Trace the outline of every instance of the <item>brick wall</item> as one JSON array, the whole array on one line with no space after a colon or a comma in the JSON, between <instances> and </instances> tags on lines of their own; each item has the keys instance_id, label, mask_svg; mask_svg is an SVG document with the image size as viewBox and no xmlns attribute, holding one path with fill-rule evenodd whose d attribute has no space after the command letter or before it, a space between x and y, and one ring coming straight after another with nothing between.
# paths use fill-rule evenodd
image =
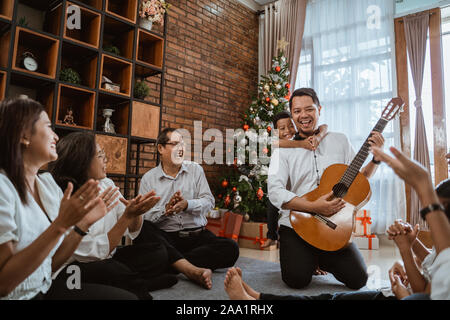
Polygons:
<instances>
[{"instance_id":1,"label":"brick wall","mask_svg":"<svg viewBox=\"0 0 450 320\"><path fill-rule=\"evenodd\" d=\"M258 20L256 14L235 0L171 0L172 7L169 12L168 29L166 49L166 69L163 106L162 111L162 127L184 128L190 131L193 137L194 121L202 121L203 132L210 128L216 128L223 131L225 137L225 128L238 128L241 124L242 112L250 105L252 96L256 93L257 87L258 57ZM143 173L155 165L155 146L140 147L144 158L141 163ZM202 165L211 184L219 173L221 167Z\"/></svg>"}]
</instances>

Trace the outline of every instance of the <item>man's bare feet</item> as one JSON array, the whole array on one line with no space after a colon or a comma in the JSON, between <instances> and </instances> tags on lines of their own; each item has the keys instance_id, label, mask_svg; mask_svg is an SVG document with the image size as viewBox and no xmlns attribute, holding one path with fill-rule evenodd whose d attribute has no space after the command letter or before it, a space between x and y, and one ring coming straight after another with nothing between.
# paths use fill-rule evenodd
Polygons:
<instances>
[{"instance_id":1,"label":"man's bare feet","mask_svg":"<svg viewBox=\"0 0 450 320\"><path fill-rule=\"evenodd\" d=\"M231 301L232 300L255 300L255 298L249 295L242 285L242 280L237 271L236 268L230 268L227 272L224 283L225 289Z\"/></svg>"},{"instance_id":2,"label":"man's bare feet","mask_svg":"<svg viewBox=\"0 0 450 320\"><path fill-rule=\"evenodd\" d=\"M197 283L202 286L208 290L212 288L212 279L211 281L212 271L209 269L199 268L195 268L197 269L191 272L187 272L185 275L191 280Z\"/></svg>"},{"instance_id":3,"label":"man's bare feet","mask_svg":"<svg viewBox=\"0 0 450 320\"><path fill-rule=\"evenodd\" d=\"M236 270L238 274L241 279L242 284L245 290L249 295L257 300L259 300L260 296L260 293L256 291L243 281L242 276L242 270L238 267L236 267Z\"/></svg>"}]
</instances>

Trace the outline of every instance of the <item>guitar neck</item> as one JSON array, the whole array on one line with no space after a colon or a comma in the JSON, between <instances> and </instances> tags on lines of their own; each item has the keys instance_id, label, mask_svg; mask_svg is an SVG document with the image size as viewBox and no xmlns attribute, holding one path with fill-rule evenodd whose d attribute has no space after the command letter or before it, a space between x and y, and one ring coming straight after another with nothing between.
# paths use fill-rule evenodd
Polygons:
<instances>
[{"instance_id":1,"label":"guitar neck","mask_svg":"<svg viewBox=\"0 0 450 320\"><path fill-rule=\"evenodd\" d=\"M370 146L369 142L370 134L365 142L349 166L342 178L340 182L344 184L349 188L353 182L367 158L369 156L369 152ZM382 118L381 117L371 132L374 131L382 133L386 126L389 121Z\"/></svg>"}]
</instances>

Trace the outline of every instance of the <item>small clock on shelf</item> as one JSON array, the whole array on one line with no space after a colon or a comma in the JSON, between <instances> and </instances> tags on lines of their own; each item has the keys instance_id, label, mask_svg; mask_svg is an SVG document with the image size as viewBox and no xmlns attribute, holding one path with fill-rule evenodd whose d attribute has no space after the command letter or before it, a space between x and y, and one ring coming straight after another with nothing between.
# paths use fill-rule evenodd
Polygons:
<instances>
[{"instance_id":1,"label":"small clock on shelf","mask_svg":"<svg viewBox=\"0 0 450 320\"><path fill-rule=\"evenodd\" d=\"M37 71L39 65L34 55L30 52L24 52L21 57L21 67L26 69L26 70L34 72Z\"/></svg>"}]
</instances>

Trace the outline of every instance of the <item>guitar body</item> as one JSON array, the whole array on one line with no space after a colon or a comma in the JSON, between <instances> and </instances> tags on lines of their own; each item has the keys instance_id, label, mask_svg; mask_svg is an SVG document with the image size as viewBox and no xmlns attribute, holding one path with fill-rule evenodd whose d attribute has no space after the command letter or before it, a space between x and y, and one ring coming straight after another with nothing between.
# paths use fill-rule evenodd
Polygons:
<instances>
[{"instance_id":1,"label":"guitar body","mask_svg":"<svg viewBox=\"0 0 450 320\"><path fill-rule=\"evenodd\" d=\"M366 177L359 172L343 199L346 203L346 207L332 216L326 218L337 225L334 230L311 214L294 211L290 211L290 221L292 226L298 235L304 240L316 248L326 251L336 251L343 248L348 244L352 234L354 223L354 216L358 210L364 206L370 198L371 192L369 183ZM336 164L328 167L324 172L321 178L318 188L301 197L309 201L314 201L326 194L330 193L335 185L338 184L349 166L342 164Z\"/></svg>"}]
</instances>

